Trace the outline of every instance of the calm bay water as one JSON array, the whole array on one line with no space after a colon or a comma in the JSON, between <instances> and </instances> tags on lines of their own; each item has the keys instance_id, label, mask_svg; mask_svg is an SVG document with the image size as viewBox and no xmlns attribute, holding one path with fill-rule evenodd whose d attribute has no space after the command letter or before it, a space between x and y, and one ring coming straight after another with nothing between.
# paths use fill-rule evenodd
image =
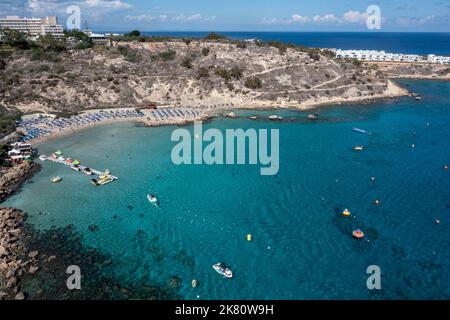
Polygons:
<instances>
[{"instance_id":1,"label":"calm bay water","mask_svg":"<svg viewBox=\"0 0 450 320\"><path fill-rule=\"evenodd\" d=\"M240 119L216 119L203 124L205 128L280 128L280 170L277 176L259 176L259 166L243 165L214 166L172 165L170 135L175 127L143 128L130 123L101 126L47 143L39 148L40 153L48 154L60 148L65 154L97 169L109 168L121 180L102 187L91 186L88 177L57 164L43 162L43 168L22 191L2 205L23 209L30 214L29 222L41 230L71 224L82 234L84 246L95 248L113 256L113 273L132 283L148 278L163 283L173 274L182 279L180 295L188 299L339 299L450 299L450 196L450 173L442 168L450 163L450 83L426 81L422 82L402 81L413 91L422 94L423 100L419 103L410 98L375 103L371 105L333 106L320 108L321 119L315 123L305 120L307 113L291 111L239 111ZM380 266L382 273L382 291L369 292L366 287L366 267L374 264ZM219 261L227 263L235 273L234 279L222 279L210 266ZM284 117L285 122L252 121L243 117L253 114L265 116L276 113ZM145 197L150 192L156 193L161 201L160 209L153 207ZM361 228L366 234L366 240L357 241L351 237L351 230ZM374 132L369 136L351 131L355 126ZM360 154L351 150L357 143L367 147ZM51 184L50 178L57 175L64 179L60 184ZM340 214L347 207L354 215L348 219ZM90 232L87 227L94 224L99 227L99 232ZM200 282L197 288L190 287L193 277ZM253 234L253 242L246 241L247 232ZM378 207L372 203L375 199L382 201Z\"/></svg>"},{"instance_id":2,"label":"calm bay water","mask_svg":"<svg viewBox=\"0 0 450 320\"><path fill-rule=\"evenodd\" d=\"M266 41L273 40L278 41L311 47L349 49L353 49L384 50L388 52L416 54L431 54L450 55L450 33L407 33L385 32L218 32L232 39L242 40L255 38ZM144 32L145 35L162 36L187 37L205 37L209 32Z\"/></svg>"}]
</instances>

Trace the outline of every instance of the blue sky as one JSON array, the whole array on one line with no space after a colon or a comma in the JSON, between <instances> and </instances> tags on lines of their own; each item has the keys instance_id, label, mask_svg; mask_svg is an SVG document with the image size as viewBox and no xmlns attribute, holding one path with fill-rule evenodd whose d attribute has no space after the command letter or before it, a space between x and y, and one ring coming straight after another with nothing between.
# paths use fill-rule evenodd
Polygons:
<instances>
[{"instance_id":1,"label":"blue sky","mask_svg":"<svg viewBox=\"0 0 450 320\"><path fill-rule=\"evenodd\" d=\"M0 16L9 15L32 16L57 15L63 25L67 18L66 8L73 4L80 6L83 21L87 20L91 28L95 30L126 31L135 28L148 31L368 31L366 24L367 16L366 11L369 5L378 5L381 10L382 22L380 31L389 31L450 32L450 0L283 0L226 0L220 1L208 0L41 0L0 0Z\"/></svg>"}]
</instances>

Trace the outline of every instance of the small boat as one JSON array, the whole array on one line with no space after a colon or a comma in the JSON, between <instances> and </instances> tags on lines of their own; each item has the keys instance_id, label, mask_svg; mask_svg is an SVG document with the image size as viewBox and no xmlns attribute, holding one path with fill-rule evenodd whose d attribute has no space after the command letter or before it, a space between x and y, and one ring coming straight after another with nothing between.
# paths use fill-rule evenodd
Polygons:
<instances>
[{"instance_id":1,"label":"small boat","mask_svg":"<svg viewBox=\"0 0 450 320\"><path fill-rule=\"evenodd\" d=\"M346 209L341 213L345 216L350 216L351 214L351 212L347 209Z\"/></svg>"},{"instance_id":2,"label":"small boat","mask_svg":"<svg viewBox=\"0 0 450 320\"><path fill-rule=\"evenodd\" d=\"M49 158L45 155L40 155L39 158L41 161L44 161L48 159Z\"/></svg>"},{"instance_id":3,"label":"small boat","mask_svg":"<svg viewBox=\"0 0 450 320\"><path fill-rule=\"evenodd\" d=\"M356 132L362 133L365 134L369 134L369 135L372 133L365 130L358 128L354 127L352 130Z\"/></svg>"},{"instance_id":4,"label":"small boat","mask_svg":"<svg viewBox=\"0 0 450 320\"><path fill-rule=\"evenodd\" d=\"M364 147L362 145L358 145L353 148L355 151L363 151Z\"/></svg>"},{"instance_id":5,"label":"small boat","mask_svg":"<svg viewBox=\"0 0 450 320\"><path fill-rule=\"evenodd\" d=\"M230 112L225 114L224 113L224 117L232 118L236 118L236 114L234 112Z\"/></svg>"},{"instance_id":6,"label":"small boat","mask_svg":"<svg viewBox=\"0 0 450 320\"><path fill-rule=\"evenodd\" d=\"M247 241L250 241L248 242L252 241L252 236L249 232L249 234L247 234Z\"/></svg>"},{"instance_id":7,"label":"small boat","mask_svg":"<svg viewBox=\"0 0 450 320\"><path fill-rule=\"evenodd\" d=\"M51 180L54 184L55 183L62 181L62 178L58 176L51 178Z\"/></svg>"},{"instance_id":8,"label":"small boat","mask_svg":"<svg viewBox=\"0 0 450 320\"><path fill-rule=\"evenodd\" d=\"M100 179L96 182L100 185L104 185L113 181L113 178L111 176L107 175L103 175L99 177Z\"/></svg>"},{"instance_id":9,"label":"small boat","mask_svg":"<svg viewBox=\"0 0 450 320\"><path fill-rule=\"evenodd\" d=\"M318 120L318 114L316 113L312 114L309 114L308 117L309 120Z\"/></svg>"},{"instance_id":10,"label":"small boat","mask_svg":"<svg viewBox=\"0 0 450 320\"><path fill-rule=\"evenodd\" d=\"M258 118L255 116L250 116L249 118L252 120L256 120Z\"/></svg>"},{"instance_id":11,"label":"small boat","mask_svg":"<svg viewBox=\"0 0 450 320\"><path fill-rule=\"evenodd\" d=\"M55 155L60 156L62 155L62 153L59 149L58 151L54 152Z\"/></svg>"},{"instance_id":12,"label":"small boat","mask_svg":"<svg viewBox=\"0 0 450 320\"><path fill-rule=\"evenodd\" d=\"M71 165L70 168L76 171L80 172L81 170L81 168L79 166L75 165Z\"/></svg>"},{"instance_id":13,"label":"small boat","mask_svg":"<svg viewBox=\"0 0 450 320\"><path fill-rule=\"evenodd\" d=\"M87 175L93 175L93 173L90 168L85 167L87 168L81 169L83 170L81 171Z\"/></svg>"},{"instance_id":14,"label":"small boat","mask_svg":"<svg viewBox=\"0 0 450 320\"><path fill-rule=\"evenodd\" d=\"M191 283L191 284L193 288L197 287L198 283L196 279L193 279Z\"/></svg>"},{"instance_id":15,"label":"small boat","mask_svg":"<svg viewBox=\"0 0 450 320\"><path fill-rule=\"evenodd\" d=\"M422 100L421 96L417 96L416 95L415 100L418 101Z\"/></svg>"},{"instance_id":16,"label":"small boat","mask_svg":"<svg viewBox=\"0 0 450 320\"><path fill-rule=\"evenodd\" d=\"M281 116L273 115L272 115L268 117L270 121L271 120L274 121L279 121L283 119Z\"/></svg>"},{"instance_id":17,"label":"small boat","mask_svg":"<svg viewBox=\"0 0 450 320\"><path fill-rule=\"evenodd\" d=\"M97 179L91 179L91 183L95 186L98 186L99 184Z\"/></svg>"},{"instance_id":18,"label":"small boat","mask_svg":"<svg viewBox=\"0 0 450 320\"><path fill-rule=\"evenodd\" d=\"M356 229L358 230L354 230L352 233L352 236L355 238L360 239L364 238L364 234L360 229Z\"/></svg>"},{"instance_id":19,"label":"small boat","mask_svg":"<svg viewBox=\"0 0 450 320\"><path fill-rule=\"evenodd\" d=\"M222 275L227 278L232 278L233 276L233 275L232 271L223 264L221 263L216 263L218 264L214 264L212 267L216 272Z\"/></svg>"},{"instance_id":20,"label":"small boat","mask_svg":"<svg viewBox=\"0 0 450 320\"><path fill-rule=\"evenodd\" d=\"M147 197L148 201L153 204L157 206L159 203L159 202L156 196L151 194L148 194Z\"/></svg>"}]
</instances>

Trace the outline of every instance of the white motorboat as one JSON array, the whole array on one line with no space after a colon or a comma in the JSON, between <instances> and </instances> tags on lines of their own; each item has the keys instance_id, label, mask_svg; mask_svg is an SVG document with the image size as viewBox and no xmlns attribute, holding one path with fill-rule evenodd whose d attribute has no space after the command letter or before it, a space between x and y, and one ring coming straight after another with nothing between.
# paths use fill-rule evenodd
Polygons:
<instances>
[{"instance_id":1,"label":"white motorboat","mask_svg":"<svg viewBox=\"0 0 450 320\"><path fill-rule=\"evenodd\" d=\"M216 263L218 264L214 264L212 267L216 272L222 275L227 278L232 278L233 276L233 275L232 271L223 264L221 263Z\"/></svg>"},{"instance_id":2,"label":"white motorboat","mask_svg":"<svg viewBox=\"0 0 450 320\"><path fill-rule=\"evenodd\" d=\"M151 194L148 194L147 197L148 201L153 204L156 205L160 204L159 203L159 202L156 196Z\"/></svg>"}]
</instances>

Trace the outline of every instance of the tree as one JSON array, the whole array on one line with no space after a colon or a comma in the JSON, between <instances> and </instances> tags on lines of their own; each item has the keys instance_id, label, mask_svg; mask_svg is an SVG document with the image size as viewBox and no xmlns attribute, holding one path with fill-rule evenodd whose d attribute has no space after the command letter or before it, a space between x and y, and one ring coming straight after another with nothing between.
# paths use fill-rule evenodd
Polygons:
<instances>
[{"instance_id":1,"label":"tree","mask_svg":"<svg viewBox=\"0 0 450 320\"><path fill-rule=\"evenodd\" d=\"M74 29L70 30L65 30L64 32L66 40L69 38L73 38L79 42L73 47L76 49L84 49L91 48L94 46L93 42L87 34L77 29Z\"/></svg>"},{"instance_id":2,"label":"tree","mask_svg":"<svg viewBox=\"0 0 450 320\"><path fill-rule=\"evenodd\" d=\"M30 49L30 46L31 47L26 34L22 32L20 32L16 30L6 29L7 30L3 30L3 42L5 45L20 49Z\"/></svg>"},{"instance_id":3,"label":"tree","mask_svg":"<svg viewBox=\"0 0 450 320\"><path fill-rule=\"evenodd\" d=\"M6 67L6 62L4 60L0 59L0 70L4 70Z\"/></svg>"},{"instance_id":4,"label":"tree","mask_svg":"<svg viewBox=\"0 0 450 320\"><path fill-rule=\"evenodd\" d=\"M45 50L49 50L59 52L63 51L67 48L66 47L65 39L58 39L54 38L52 34L48 34L41 36L40 35L37 41L37 45L40 47L44 48Z\"/></svg>"},{"instance_id":5,"label":"tree","mask_svg":"<svg viewBox=\"0 0 450 320\"><path fill-rule=\"evenodd\" d=\"M140 31L138 30L134 30L129 33L127 34L124 34L129 37L140 37L141 35Z\"/></svg>"},{"instance_id":6,"label":"tree","mask_svg":"<svg viewBox=\"0 0 450 320\"><path fill-rule=\"evenodd\" d=\"M209 33L206 37L207 40L223 40L227 38L223 35L218 34L214 32Z\"/></svg>"}]
</instances>

